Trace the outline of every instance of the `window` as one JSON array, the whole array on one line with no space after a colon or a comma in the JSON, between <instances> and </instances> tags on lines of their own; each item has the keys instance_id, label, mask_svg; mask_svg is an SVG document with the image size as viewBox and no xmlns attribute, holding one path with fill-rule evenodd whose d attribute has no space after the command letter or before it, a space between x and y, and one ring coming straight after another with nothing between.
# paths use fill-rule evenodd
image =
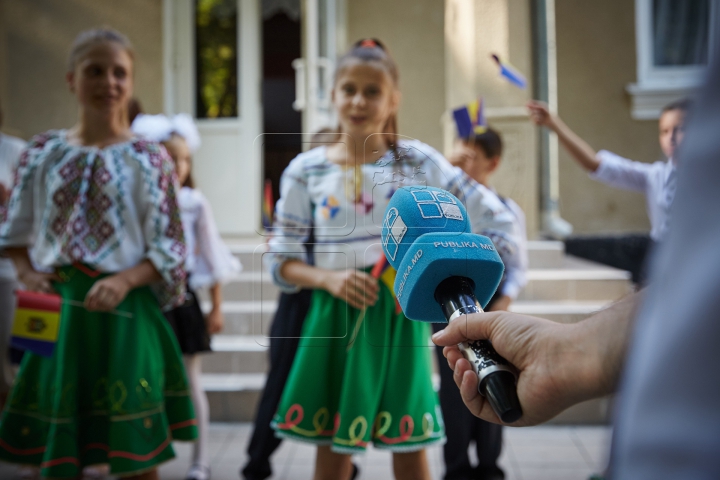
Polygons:
<instances>
[{"instance_id":1,"label":"window","mask_svg":"<svg viewBox=\"0 0 720 480\"><path fill-rule=\"evenodd\" d=\"M692 92L700 83L712 54L713 37L716 29L711 21L720 2L719 0L636 0L637 83L628 86L627 90L633 96L633 117L640 119L657 118L663 106Z\"/></svg>"},{"instance_id":2,"label":"window","mask_svg":"<svg viewBox=\"0 0 720 480\"><path fill-rule=\"evenodd\" d=\"M195 0L195 22L196 112L196 118L238 118L238 21L237 0Z\"/></svg>"}]
</instances>

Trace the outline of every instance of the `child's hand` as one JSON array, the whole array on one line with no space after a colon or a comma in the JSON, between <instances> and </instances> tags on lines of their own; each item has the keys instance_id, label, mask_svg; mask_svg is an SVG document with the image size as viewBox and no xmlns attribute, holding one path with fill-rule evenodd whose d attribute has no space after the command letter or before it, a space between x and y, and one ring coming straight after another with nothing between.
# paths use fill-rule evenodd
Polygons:
<instances>
[{"instance_id":1,"label":"child's hand","mask_svg":"<svg viewBox=\"0 0 720 480\"><path fill-rule=\"evenodd\" d=\"M527 103L527 107L530 113L530 117L535 124L539 126L545 126L552 129L555 123L553 116L550 112L547 103L535 100L532 100Z\"/></svg>"},{"instance_id":2,"label":"child's hand","mask_svg":"<svg viewBox=\"0 0 720 480\"><path fill-rule=\"evenodd\" d=\"M121 275L117 274L105 278L96 282L87 294L84 303L85 308L90 311L110 311L115 309L126 296L131 288L130 282Z\"/></svg>"},{"instance_id":3,"label":"child's hand","mask_svg":"<svg viewBox=\"0 0 720 480\"><path fill-rule=\"evenodd\" d=\"M32 269L29 269L24 271L18 271L18 280L24 285L26 290L33 292L39 292L52 294L56 293L52 286L53 281L58 282L62 281L56 273L49 273L39 272Z\"/></svg>"},{"instance_id":4,"label":"child's hand","mask_svg":"<svg viewBox=\"0 0 720 480\"><path fill-rule=\"evenodd\" d=\"M353 307L359 309L374 305L377 301L379 288L377 280L368 274L362 271L351 269L341 271L329 271L327 277L322 283L324 289L337 298L343 300Z\"/></svg>"},{"instance_id":5,"label":"child's hand","mask_svg":"<svg viewBox=\"0 0 720 480\"><path fill-rule=\"evenodd\" d=\"M206 317L206 326L209 334L216 334L223 330L224 324L224 317L220 308L215 306L209 313Z\"/></svg>"},{"instance_id":6,"label":"child's hand","mask_svg":"<svg viewBox=\"0 0 720 480\"><path fill-rule=\"evenodd\" d=\"M448 158L448 161L454 166L464 169L465 165L470 162L476 158L476 154L474 150L463 143L459 141L455 146L451 154Z\"/></svg>"}]
</instances>

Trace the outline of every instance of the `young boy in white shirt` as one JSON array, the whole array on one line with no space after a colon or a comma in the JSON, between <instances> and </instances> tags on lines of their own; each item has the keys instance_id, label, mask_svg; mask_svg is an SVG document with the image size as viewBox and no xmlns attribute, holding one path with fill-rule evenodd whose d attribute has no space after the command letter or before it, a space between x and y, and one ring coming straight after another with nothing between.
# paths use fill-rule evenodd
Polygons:
<instances>
[{"instance_id":1,"label":"young boy in white shirt","mask_svg":"<svg viewBox=\"0 0 720 480\"><path fill-rule=\"evenodd\" d=\"M595 239L596 245L586 243L594 239L574 240L568 243L583 250L593 250L604 249L607 253L600 255L608 258L590 258L632 271L634 281L639 284L642 279L640 274L645 254L651 242L660 242L668 228L669 210L675 194L677 161L674 153L683 140L685 116L690 106L689 100L685 99L667 105L662 111L659 120L659 143L667 160L650 163L639 162L626 159L606 150L596 151L565 124L559 116L550 113L546 104L538 101L532 101L527 104L532 119L537 125L544 126L556 133L560 141L580 166L587 170L592 178L614 187L645 193L648 213L651 224L651 232L644 242L637 236L614 238L614 245ZM573 245L584 241L587 245ZM586 256L579 252L568 252Z\"/></svg>"},{"instance_id":2,"label":"young boy in white shirt","mask_svg":"<svg viewBox=\"0 0 720 480\"><path fill-rule=\"evenodd\" d=\"M461 480L471 478L486 480L498 480L504 478L504 472L496 465L502 449L502 427L473 417L463 405L462 399L452 377L452 370L442 367L446 363L442 355L442 349L437 350L440 365L441 385L439 394L446 429L447 441L444 447L444 459L446 467L445 480ZM513 215L514 219L517 245L519 250L517 264L507 264L504 277L498 290L486 307L486 311L506 310L527 282L526 273L528 263L526 229L524 213L514 201L497 194L490 184L490 178L500 165L503 147L502 140L499 134L491 128L485 128L483 133L473 133L471 137L460 141L448 159L453 165L462 169L473 180L467 187L481 189L485 195L488 189L495 193ZM479 465L471 466L468 449L473 440L475 444ZM433 324L439 328L441 324Z\"/></svg>"}]
</instances>

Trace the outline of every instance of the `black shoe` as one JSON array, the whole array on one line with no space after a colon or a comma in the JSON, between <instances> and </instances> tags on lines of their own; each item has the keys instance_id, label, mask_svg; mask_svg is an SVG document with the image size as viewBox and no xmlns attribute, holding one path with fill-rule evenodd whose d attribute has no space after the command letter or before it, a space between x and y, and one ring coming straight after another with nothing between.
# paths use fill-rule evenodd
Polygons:
<instances>
[{"instance_id":1,"label":"black shoe","mask_svg":"<svg viewBox=\"0 0 720 480\"><path fill-rule=\"evenodd\" d=\"M360 469L359 468L355 463L352 463L353 470L351 475L350 480L356 480L359 476Z\"/></svg>"},{"instance_id":2,"label":"black shoe","mask_svg":"<svg viewBox=\"0 0 720 480\"><path fill-rule=\"evenodd\" d=\"M245 480L264 480L271 476L272 476L272 470L270 466L269 462L264 467L259 467L249 462L240 472L240 476Z\"/></svg>"},{"instance_id":3,"label":"black shoe","mask_svg":"<svg viewBox=\"0 0 720 480\"><path fill-rule=\"evenodd\" d=\"M476 467L474 470L474 478L478 480L504 480L505 476L504 472L500 467L495 466L495 467L486 468Z\"/></svg>"}]
</instances>

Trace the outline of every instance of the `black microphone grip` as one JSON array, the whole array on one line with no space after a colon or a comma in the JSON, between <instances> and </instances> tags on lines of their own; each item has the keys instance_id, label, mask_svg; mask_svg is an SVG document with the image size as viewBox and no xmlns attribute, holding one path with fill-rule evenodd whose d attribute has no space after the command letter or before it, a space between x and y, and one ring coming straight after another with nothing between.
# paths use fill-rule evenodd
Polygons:
<instances>
[{"instance_id":1,"label":"black microphone grip","mask_svg":"<svg viewBox=\"0 0 720 480\"><path fill-rule=\"evenodd\" d=\"M495 351L490 341L486 340L478 340L460 343L458 346L463 355L470 363L478 378L478 392L486 397L497 416L505 423L510 424L522 417L522 411L516 391L516 369ZM448 322L459 316L472 313L478 313L483 311L474 294L475 286L472 280L466 277L454 276L444 280L439 284L434 293L435 300L439 303Z\"/></svg>"}]
</instances>

